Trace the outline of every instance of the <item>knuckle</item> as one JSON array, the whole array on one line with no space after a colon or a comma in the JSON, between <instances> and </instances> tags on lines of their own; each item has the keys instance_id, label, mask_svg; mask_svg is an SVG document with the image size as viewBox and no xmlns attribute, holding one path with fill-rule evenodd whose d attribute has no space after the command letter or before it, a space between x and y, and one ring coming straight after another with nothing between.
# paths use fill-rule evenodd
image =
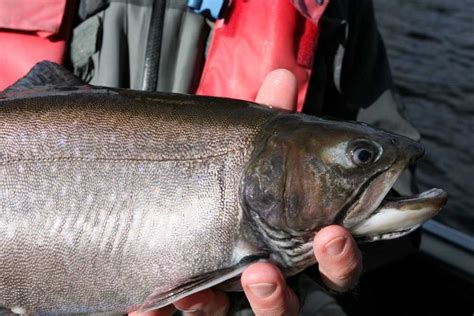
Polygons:
<instances>
[{"instance_id":1,"label":"knuckle","mask_svg":"<svg viewBox=\"0 0 474 316\"><path fill-rule=\"evenodd\" d=\"M293 298L293 296L291 296L289 292L288 295L282 295L269 304L264 304L267 306L261 306L254 308L254 312L256 316L296 316L298 312L299 308L299 304L295 294Z\"/></svg>"},{"instance_id":2,"label":"knuckle","mask_svg":"<svg viewBox=\"0 0 474 316\"><path fill-rule=\"evenodd\" d=\"M283 306L272 306L274 307L262 308L254 310L255 315L258 316L288 316L288 310Z\"/></svg>"},{"instance_id":3,"label":"knuckle","mask_svg":"<svg viewBox=\"0 0 474 316\"><path fill-rule=\"evenodd\" d=\"M361 272L361 268L357 261L353 261L353 262L333 275L332 279L332 283L337 285L335 289L342 292L352 289L356 284L359 278Z\"/></svg>"},{"instance_id":4,"label":"knuckle","mask_svg":"<svg viewBox=\"0 0 474 316\"><path fill-rule=\"evenodd\" d=\"M340 280L342 281L346 281L354 279L356 277L358 277L360 268L359 262L356 260L350 260L345 266L345 267L336 273L336 277Z\"/></svg>"}]
</instances>

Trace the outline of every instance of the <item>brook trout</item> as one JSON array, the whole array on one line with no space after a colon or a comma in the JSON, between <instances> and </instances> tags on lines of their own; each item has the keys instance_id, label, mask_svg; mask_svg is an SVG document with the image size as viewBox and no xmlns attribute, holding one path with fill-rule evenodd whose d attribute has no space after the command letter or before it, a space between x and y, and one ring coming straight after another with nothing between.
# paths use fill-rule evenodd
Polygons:
<instances>
[{"instance_id":1,"label":"brook trout","mask_svg":"<svg viewBox=\"0 0 474 316\"><path fill-rule=\"evenodd\" d=\"M368 241L399 237L411 231L436 214L446 202L446 193L440 189L433 189L416 196L390 200L384 198L404 168L423 154L423 148L417 142L360 123L331 121L300 114L289 114L251 103L229 99L112 89L85 85L60 66L49 62L43 62L34 67L27 76L0 94L0 306L20 314L64 314L108 311L127 312L138 309L144 311L159 308L193 293L237 277L250 263L263 259L275 263L287 276L294 275L315 262L311 243L316 231L330 224L341 224L359 238Z\"/></svg>"}]
</instances>

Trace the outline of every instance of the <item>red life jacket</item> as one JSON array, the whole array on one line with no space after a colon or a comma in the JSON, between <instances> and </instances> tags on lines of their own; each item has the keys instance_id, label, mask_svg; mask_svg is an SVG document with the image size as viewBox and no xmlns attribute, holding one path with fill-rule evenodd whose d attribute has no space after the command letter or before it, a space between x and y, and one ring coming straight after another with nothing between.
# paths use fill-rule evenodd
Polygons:
<instances>
[{"instance_id":1,"label":"red life jacket","mask_svg":"<svg viewBox=\"0 0 474 316\"><path fill-rule=\"evenodd\" d=\"M13 83L19 78L23 76L39 61L46 60L62 63L69 33L71 29L74 13L75 1L59 0L48 1L46 6L43 1L19 0L1 0L0 6L0 91Z\"/></svg>"},{"instance_id":2,"label":"red life jacket","mask_svg":"<svg viewBox=\"0 0 474 316\"><path fill-rule=\"evenodd\" d=\"M261 84L266 75L274 69L283 68L290 70L296 75L299 90L297 112L302 110L312 66L313 54L320 31L317 24L329 1L325 1L319 5L312 5L308 16L311 20L303 16L289 0L274 0L270 1L254 0L233 0L225 19L216 21L213 36L197 93L201 95L221 96L254 101Z\"/></svg>"}]
</instances>

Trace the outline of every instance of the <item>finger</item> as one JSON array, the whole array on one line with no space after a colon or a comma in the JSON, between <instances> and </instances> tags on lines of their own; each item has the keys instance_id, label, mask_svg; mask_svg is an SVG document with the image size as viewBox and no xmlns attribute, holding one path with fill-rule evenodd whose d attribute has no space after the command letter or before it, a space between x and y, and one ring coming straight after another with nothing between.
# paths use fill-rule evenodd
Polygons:
<instances>
[{"instance_id":1,"label":"finger","mask_svg":"<svg viewBox=\"0 0 474 316\"><path fill-rule=\"evenodd\" d=\"M341 226L332 225L324 228L317 233L313 244L316 258L319 264L319 268L323 280L328 287L334 290L342 292L353 288L357 282L362 269L362 262L360 252L355 241L349 232Z\"/></svg>"},{"instance_id":2,"label":"finger","mask_svg":"<svg viewBox=\"0 0 474 316\"><path fill-rule=\"evenodd\" d=\"M299 308L299 303L295 294L287 286L284 278L280 271L274 265L267 263L255 263L245 270L241 277L242 286L248 299L253 311L256 316L293 315L297 315Z\"/></svg>"},{"instance_id":3,"label":"finger","mask_svg":"<svg viewBox=\"0 0 474 316\"><path fill-rule=\"evenodd\" d=\"M174 303L175 307L180 310L184 312L184 315L226 315L229 307L229 302L228 298L226 294L217 290L207 289L182 299Z\"/></svg>"},{"instance_id":4,"label":"finger","mask_svg":"<svg viewBox=\"0 0 474 316\"><path fill-rule=\"evenodd\" d=\"M157 310L150 311L148 312L140 313L137 311L130 313L129 312L129 316L171 316L176 310L176 309L173 305L170 305L166 306Z\"/></svg>"},{"instance_id":5,"label":"finger","mask_svg":"<svg viewBox=\"0 0 474 316\"><path fill-rule=\"evenodd\" d=\"M291 71L284 69L276 69L269 73L265 78L260 88L256 98L256 102L282 109L293 111L296 109L297 95L297 79Z\"/></svg>"}]
</instances>

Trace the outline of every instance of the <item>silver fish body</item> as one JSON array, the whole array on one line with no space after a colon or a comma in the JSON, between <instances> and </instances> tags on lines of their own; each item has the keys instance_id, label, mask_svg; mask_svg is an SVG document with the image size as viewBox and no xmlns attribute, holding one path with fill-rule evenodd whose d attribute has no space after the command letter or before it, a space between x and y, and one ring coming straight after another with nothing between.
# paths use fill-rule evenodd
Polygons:
<instances>
[{"instance_id":1,"label":"silver fish body","mask_svg":"<svg viewBox=\"0 0 474 316\"><path fill-rule=\"evenodd\" d=\"M337 123L301 115L283 113L249 103L225 99L138 92L81 86L72 88L65 85L29 95L7 90L0 98L0 306L25 313L56 314L142 310L161 307L193 292L237 276L248 263L263 258L277 263L288 276L314 263L311 245L312 235L321 227L333 223L373 232L373 226L365 230L359 226L373 214L385 214L376 210L401 169L421 153L420 147L410 140L354 123ZM357 166L350 160L359 143L368 144L374 154L372 166ZM442 192L429 201L432 217L447 199Z\"/></svg>"},{"instance_id":2,"label":"silver fish body","mask_svg":"<svg viewBox=\"0 0 474 316\"><path fill-rule=\"evenodd\" d=\"M14 100L0 107L1 132L2 136L0 178L0 266L3 273L13 280L0 283L0 303L17 304L26 308L60 305L72 312L83 312L85 306L106 310L127 308L140 303L157 288L167 290L191 276L222 269L231 263L242 214L237 194L245 165L254 147L254 138L274 113L248 105L222 106L187 98L137 96L131 99L115 95L105 97L100 93L74 96L51 96L34 99ZM26 302L22 288L29 288Z\"/></svg>"}]
</instances>

